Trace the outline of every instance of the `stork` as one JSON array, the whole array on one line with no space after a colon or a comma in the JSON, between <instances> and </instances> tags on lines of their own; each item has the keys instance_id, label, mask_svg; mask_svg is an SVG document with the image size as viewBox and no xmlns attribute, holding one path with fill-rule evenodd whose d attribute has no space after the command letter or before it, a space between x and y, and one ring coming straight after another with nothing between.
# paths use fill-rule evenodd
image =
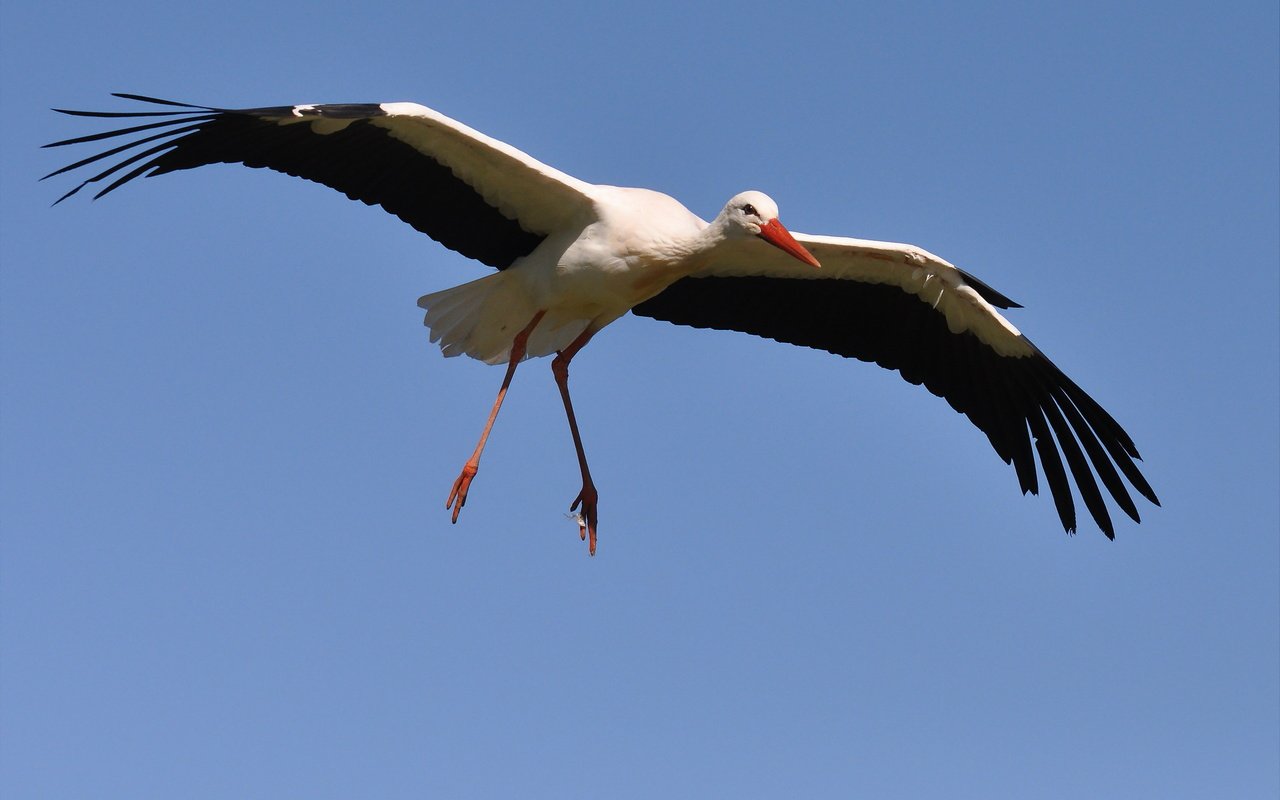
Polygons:
<instances>
[{"instance_id":1,"label":"stork","mask_svg":"<svg viewBox=\"0 0 1280 800\"><path fill-rule=\"evenodd\" d=\"M1125 430L999 312L1022 307L963 270L916 246L881 241L791 233L779 221L777 203L758 190L737 193L709 223L661 192L583 182L429 108L414 103L328 104L226 109L116 93L122 99L159 106L135 111L54 110L74 116L138 120L137 124L50 143L49 148L123 138L122 143L51 172L46 179L94 164L104 166L60 196L55 206L93 183L98 198L133 180L220 162L270 169L336 188L348 197L386 210L451 249L499 271L419 299L431 337L447 356L464 355L507 368L477 445L450 490L445 506L455 524L467 500L484 448L520 361L550 354L581 472L582 487L570 507L593 556L597 545L598 500L569 393L569 365L576 354L604 327L628 312L697 328L734 330L878 364L943 398L985 433L1000 459L1013 466L1022 492L1038 494L1037 458L1065 531L1076 531L1073 482L1094 521L1109 539L1116 534L1099 482L1120 509L1138 523L1140 515L1125 481L1156 506L1160 502L1135 462L1141 457Z\"/></svg>"}]
</instances>

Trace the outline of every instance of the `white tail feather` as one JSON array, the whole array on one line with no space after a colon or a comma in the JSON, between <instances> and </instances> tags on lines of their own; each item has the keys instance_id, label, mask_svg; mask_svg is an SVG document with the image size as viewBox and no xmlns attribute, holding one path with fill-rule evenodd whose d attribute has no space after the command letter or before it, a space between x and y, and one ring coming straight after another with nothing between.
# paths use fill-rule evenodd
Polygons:
<instances>
[{"instance_id":1,"label":"white tail feather","mask_svg":"<svg viewBox=\"0 0 1280 800\"><path fill-rule=\"evenodd\" d=\"M450 357L464 354L490 364L506 364L510 357L510 349L515 336L525 328L539 310L522 283L514 273L504 271L420 298L417 305L426 311L424 323L430 330L430 341L438 342L444 355ZM531 335L527 344L526 357L544 356L564 348L585 329L588 319L568 320L544 318Z\"/></svg>"}]
</instances>

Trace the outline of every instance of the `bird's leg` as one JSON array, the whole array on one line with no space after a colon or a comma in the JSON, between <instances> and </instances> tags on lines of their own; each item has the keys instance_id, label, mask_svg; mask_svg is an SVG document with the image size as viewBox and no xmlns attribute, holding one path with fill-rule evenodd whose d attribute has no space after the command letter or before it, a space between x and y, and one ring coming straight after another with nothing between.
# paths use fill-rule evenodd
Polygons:
<instances>
[{"instance_id":1,"label":"bird's leg","mask_svg":"<svg viewBox=\"0 0 1280 800\"><path fill-rule=\"evenodd\" d=\"M597 330L589 325L568 347L558 353L552 364L552 370L563 400L580 467L583 484L582 489L571 505L570 512L582 507L578 517L581 539L589 539L589 555L595 555L597 539L597 507L598 493L592 481L568 389L568 366L574 355L586 345Z\"/></svg>"},{"instance_id":2,"label":"bird's leg","mask_svg":"<svg viewBox=\"0 0 1280 800\"><path fill-rule=\"evenodd\" d=\"M545 309L535 315L526 327L514 337L506 373L485 426L475 450L464 466L459 477L455 481L446 504L446 509L453 508L452 522L456 523L461 510L466 501L469 487L478 471L479 460L515 372L517 365L524 357L529 336L545 314Z\"/></svg>"}]
</instances>

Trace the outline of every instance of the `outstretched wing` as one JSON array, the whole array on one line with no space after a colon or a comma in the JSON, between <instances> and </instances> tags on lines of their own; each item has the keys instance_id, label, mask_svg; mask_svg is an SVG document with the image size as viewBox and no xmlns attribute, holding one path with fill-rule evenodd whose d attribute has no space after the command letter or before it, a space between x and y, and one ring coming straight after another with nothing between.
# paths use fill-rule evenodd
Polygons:
<instances>
[{"instance_id":1,"label":"outstretched wing","mask_svg":"<svg viewBox=\"0 0 1280 800\"><path fill-rule=\"evenodd\" d=\"M105 161L109 167L87 178L58 199L60 203L86 186L110 180L94 197L101 197L130 180L217 163L238 163L257 168L264 167L327 185L369 205L378 205L449 248L501 270L531 251L547 236L592 209L591 185L543 164L520 151L423 106L408 103L302 105L247 109L219 109L120 93L122 98L178 109L116 112L57 111L75 116L139 119L140 124L55 142L45 147L59 147L127 137L126 142L50 173L47 178Z\"/></svg>"},{"instance_id":2,"label":"outstretched wing","mask_svg":"<svg viewBox=\"0 0 1280 800\"><path fill-rule=\"evenodd\" d=\"M634 313L683 325L740 331L879 364L940 396L984 432L1001 458L1014 466L1023 492L1038 493L1036 454L1065 530L1076 530L1072 479L1096 523L1110 539L1115 533L1098 481L1126 514L1136 521L1140 517L1124 481L1158 506L1156 495L1134 462L1141 459L1130 437L1106 411L1051 362L996 309L1018 307L1016 303L943 260L914 246L864 240L795 234L823 265L816 271L774 248L751 242L737 253L731 252L633 309Z\"/></svg>"}]
</instances>

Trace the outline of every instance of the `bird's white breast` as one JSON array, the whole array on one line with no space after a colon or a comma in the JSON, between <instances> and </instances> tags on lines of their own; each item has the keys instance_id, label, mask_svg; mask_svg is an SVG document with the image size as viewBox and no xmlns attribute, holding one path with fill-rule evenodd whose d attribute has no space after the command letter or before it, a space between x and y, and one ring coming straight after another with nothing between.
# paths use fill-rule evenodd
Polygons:
<instances>
[{"instance_id":1,"label":"bird's white breast","mask_svg":"<svg viewBox=\"0 0 1280 800\"><path fill-rule=\"evenodd\" d=\"M548 309L548 316L611 321L693 270L691 245L706 224L677 201L662 193L642 189L600 186L594 199L598 218L575 231L551 237L516 269L525 274L539 306Z\"/></svg>"}]
</instances>

